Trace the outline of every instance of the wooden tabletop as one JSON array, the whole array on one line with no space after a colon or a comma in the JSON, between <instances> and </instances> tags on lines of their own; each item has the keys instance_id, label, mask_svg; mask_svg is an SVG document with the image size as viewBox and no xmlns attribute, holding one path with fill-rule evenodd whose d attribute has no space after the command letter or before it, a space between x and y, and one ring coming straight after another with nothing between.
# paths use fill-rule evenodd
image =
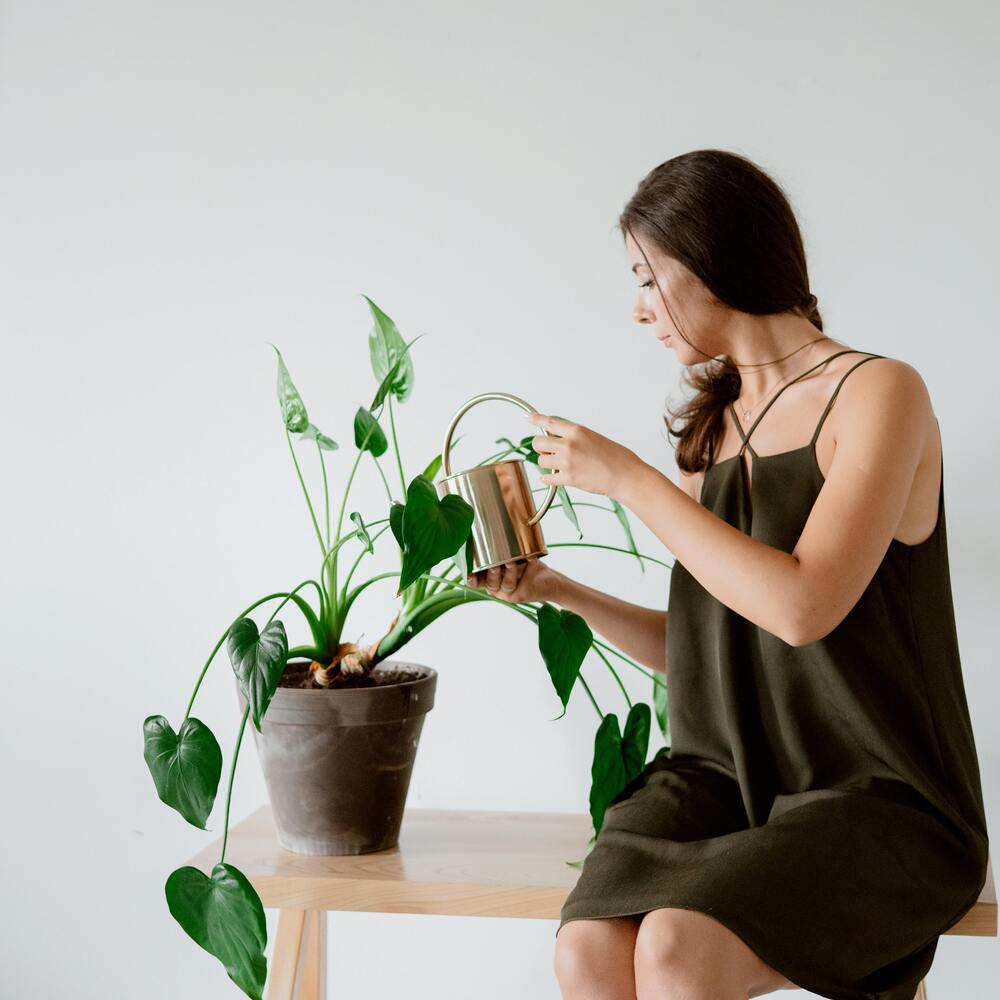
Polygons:
<instances>
[{"instance_id":1,"label":"wooden tabletop","mask_svg":"<svg viewBox=\"0 0 1000 1000\"><path fill-rule=\"evenodd\" d=\"M582 860L593 829L590 815L579 813L405 809L398 846L384 851L344 856L301 855L278 845L270 806L263 806L230 829L225 860L239 868L252 883L265 907L381 912L558 919L563 902L579 876L579 870L564 862ZM219 860L221 837L187 862L207 873Z\"/></svg>"},{"instance_id":2,"label":"wooden tabletop","mask_svg":"<svg viewBox=\"0 0 1000 1000\"><path fill-rule=\"evenodd\" d=\"M450 810L406 808L397 847L380 852L340 856L301 855L279 846L269 805L264 805L230 829L225 860L240 869L253 884L265 907L305 910L329 910L558 919L563 902L579 876L580 870L565 863L583 859L592 830L590 816L578 813ZM997 936L997 912L995 887L991 864L979 902L946 934ZM187 862L208 874L217 862L221 849L221 837Z\"/></svg>"}]
</instances>

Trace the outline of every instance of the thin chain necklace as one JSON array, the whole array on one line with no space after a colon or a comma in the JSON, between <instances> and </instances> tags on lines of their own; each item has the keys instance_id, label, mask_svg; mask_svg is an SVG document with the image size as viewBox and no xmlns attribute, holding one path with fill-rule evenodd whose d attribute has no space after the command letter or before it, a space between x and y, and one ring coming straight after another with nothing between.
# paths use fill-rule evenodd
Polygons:
<instances>
[{"instance_id":1,"label":"thin chain necklace","mask_svg":"<svg viewBox=\"0 0 1000 1000\"><path fill-rule=\"evenodd\" d=\"M744 405L741 398L737 396L736 400L743 414L743 420L747 421L754 410L768 397L766 396L759 400L747 409ZM759 367L763 365L771 364L791 356L819 341L828 337L822 336L808 342L782 358L776 359L772 362L761 363L752 367ZM781 381L776 388L775 392L770 394L771 398L791 379L787 378Z\"/></svg>"}]
</instances>

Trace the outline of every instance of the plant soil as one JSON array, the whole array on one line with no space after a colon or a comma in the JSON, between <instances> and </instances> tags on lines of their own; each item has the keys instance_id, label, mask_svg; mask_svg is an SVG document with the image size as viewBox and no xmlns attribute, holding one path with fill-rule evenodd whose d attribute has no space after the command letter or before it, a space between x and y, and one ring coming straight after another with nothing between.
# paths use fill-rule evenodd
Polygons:
<instances>
[{"instance_id":1,"label":"plant soil","mask_svg":"<svg viewBox=\"0 0 1000 1000\"><path fill-rule=\"evenodd\" d=\"M320 685L314 683L309 661L295 661L287 664L279 681L279 687L325 690L344 688L370 687L409 682L421 679L426 675L419 671L406 671L383 669L378 666L369 673L333 674L329 688L324 688Z\"/></svg>"}]
</instances>

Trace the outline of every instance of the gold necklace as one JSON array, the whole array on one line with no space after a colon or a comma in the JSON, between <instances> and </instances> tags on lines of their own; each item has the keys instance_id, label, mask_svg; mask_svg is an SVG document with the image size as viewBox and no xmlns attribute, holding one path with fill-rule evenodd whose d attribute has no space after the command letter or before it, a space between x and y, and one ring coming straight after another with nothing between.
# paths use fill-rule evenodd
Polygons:
<instances>
[{"instance_id":1,"label":"gold necklace","mask_svg":"<svg viewBox=\"0 0 1000 1000\"><path fill-rule=\"evenodd\" d=\"M745 422L749 419L750 415L767 397L765 396L760 400L748 409L749 408L744 407L741 398L737 397L736 401L743 413L743 421ZM800 350L813 344L822 339L826 339L825 337L821 337L809 342L785 357L788 357ZM784 385L790 381L787 377L780 383L778 385L775 392L770 395L772 399Z\"/></svg>"}]
</instances>

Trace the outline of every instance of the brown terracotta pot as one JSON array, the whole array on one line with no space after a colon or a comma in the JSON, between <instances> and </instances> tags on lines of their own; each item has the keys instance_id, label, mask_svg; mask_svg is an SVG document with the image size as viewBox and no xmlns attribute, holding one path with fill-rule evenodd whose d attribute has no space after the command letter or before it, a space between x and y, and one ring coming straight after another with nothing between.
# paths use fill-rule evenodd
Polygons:
<instances>
[{"instance_id":1,"label":"brown terracotta pot","mask_svg":"<svg viewBox=\"0 0 1000 1000\"><path fill-rule=\"evenodd\" d=\"M414 681L353 688L325 689L278 687L261 722L260 734L248 718L247 729L253 733L281 846L295 852L313 855L354 855L396 847L424 715L433 707L437 673L432 667L389 659L377 665L375 669L415 671L423 675ZM246 710L246 700L236 683L241 715Z\"/></svg>"}]
</instances>

